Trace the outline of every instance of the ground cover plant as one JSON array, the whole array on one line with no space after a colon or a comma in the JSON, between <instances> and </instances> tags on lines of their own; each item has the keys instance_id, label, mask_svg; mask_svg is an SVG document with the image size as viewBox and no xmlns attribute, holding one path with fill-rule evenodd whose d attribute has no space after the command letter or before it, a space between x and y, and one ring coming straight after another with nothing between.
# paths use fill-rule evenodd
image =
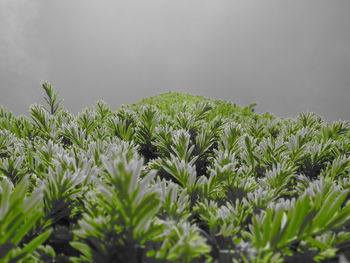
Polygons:
<instances>
[{"instance_id":1,"label":"ground cover plant","mask_svg":"<svg viewBox=\"0 0 350 263\"><path fill-rule=\"evenodd\" d=\"M301 113L295 118L277 118L270 114L258 114L254 112L254 103L244 108L229 102L215 101L201 97L177 93L169 93L149 98L114 111L101 101L75 115L65 109L52 86L46 81L43 85L46 105L31 105L28 116L15 116L6 108L0 107L0 262L136 262L184 262L348 262L350 253L350 123L345 121L327 122L314 113Z\"/></svg>"}]
</instances>

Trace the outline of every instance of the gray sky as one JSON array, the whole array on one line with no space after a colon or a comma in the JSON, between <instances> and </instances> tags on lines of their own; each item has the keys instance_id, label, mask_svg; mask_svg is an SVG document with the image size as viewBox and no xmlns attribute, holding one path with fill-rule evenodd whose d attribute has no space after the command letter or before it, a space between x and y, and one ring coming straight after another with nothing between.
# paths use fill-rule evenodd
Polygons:
<instances>
[{"instance_id":1,"label":"gray sky","mask_svg":"<svg viewBox=\"0 0 350 263\"><path fill-rule=\"evenodd\" d=\"M66 108L74 112L79 112L85 107L93 106L97 100L103 99L115 110L122 104L134 103L142 98L169 91L176 91L231 101L242 106L257 102L257 112L269 111L278 116L294 116L302 111L314 111L329 120L350 119L350 0L120 0L59 0L0 0L0 102L18 114L26 113L30 104L36 102L43 103L41 85L44 80L50 81L55 87Z\"/></svg>"}]
</instances>

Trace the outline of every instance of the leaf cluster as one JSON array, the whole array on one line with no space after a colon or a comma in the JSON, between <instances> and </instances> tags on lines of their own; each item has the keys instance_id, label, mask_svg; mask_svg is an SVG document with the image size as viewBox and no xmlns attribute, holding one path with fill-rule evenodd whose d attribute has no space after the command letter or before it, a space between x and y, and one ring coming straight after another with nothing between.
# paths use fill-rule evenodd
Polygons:
<instances>
[{"instance_id":1,"label":"leaf cluster","mask_svg":"<svg viewBox=\"0 0 350 263\"><path fill-rule=\"evenodd\" d=\"M294 118L278 118L268 114L256 114L253 104L243 108L229 102L215 101L186 94L169 93L143 100L139 103L113 111L102 101L76 115L72 114L62 107L52 86L46 82L43 86L49 108L35 104L30 107L30 117L16 117L4 107L0 107L0 262L136 262L185 262L331 262L349 259L350 241L350 122L338 121L330 124L314 113L303 113Z\"/></svg>"}]
</instances>

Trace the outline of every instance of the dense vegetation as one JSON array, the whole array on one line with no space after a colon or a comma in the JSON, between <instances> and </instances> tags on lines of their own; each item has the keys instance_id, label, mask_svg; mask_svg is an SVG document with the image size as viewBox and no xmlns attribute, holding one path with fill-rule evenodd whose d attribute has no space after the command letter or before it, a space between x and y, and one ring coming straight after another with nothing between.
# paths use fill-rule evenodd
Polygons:
<instances>
[{"instance_id":1,"label":"dense vegetation","mask_svg":"<svg viewBox=\"0 0 350 263\"><path fill-rule=\"evenodd\" d=\"M340 120L329 125L314 113L303 113L294 118L278 118L271 115L254 113L253 104L243 108L228 102L214 101L201 97L175 93L169 93L143 100L139 103L113 111L102 101L74 116L62 107L52 86L44 82L46 106L32 104L29 117L14 115L4 107L0 107L0 262L136 262L257 262L346 262L350 257L350 124Z\"/></svg>"}]
</instances>

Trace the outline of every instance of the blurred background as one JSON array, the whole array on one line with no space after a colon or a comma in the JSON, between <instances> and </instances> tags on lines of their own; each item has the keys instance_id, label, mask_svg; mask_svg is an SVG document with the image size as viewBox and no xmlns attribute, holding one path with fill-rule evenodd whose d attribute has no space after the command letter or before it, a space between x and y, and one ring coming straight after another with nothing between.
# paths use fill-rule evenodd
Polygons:
<instances>
[{"instance_id":1,"label":"blurred background","mask_svg":"<svg viewBox=\"0 0 350 263\"><path fill-rule=\"evenodd\" d=\"M76 113L102 99L108 103L112 109L117 109L120 105L134 103L143 98L170 91L184 92L233 102L241 106L257 103L256 112L270 112L278 116L296 116L299 112L314 111L329 121L350 119L350 0L342 0L146 0L62 0L58 1L42 0L0 0L0 103L17 114L27 114L30 103L43 103L42 81L49 80L55 87L59 97L64 99L64 106L69 110Z\"/></svg>"}]
</instances>

